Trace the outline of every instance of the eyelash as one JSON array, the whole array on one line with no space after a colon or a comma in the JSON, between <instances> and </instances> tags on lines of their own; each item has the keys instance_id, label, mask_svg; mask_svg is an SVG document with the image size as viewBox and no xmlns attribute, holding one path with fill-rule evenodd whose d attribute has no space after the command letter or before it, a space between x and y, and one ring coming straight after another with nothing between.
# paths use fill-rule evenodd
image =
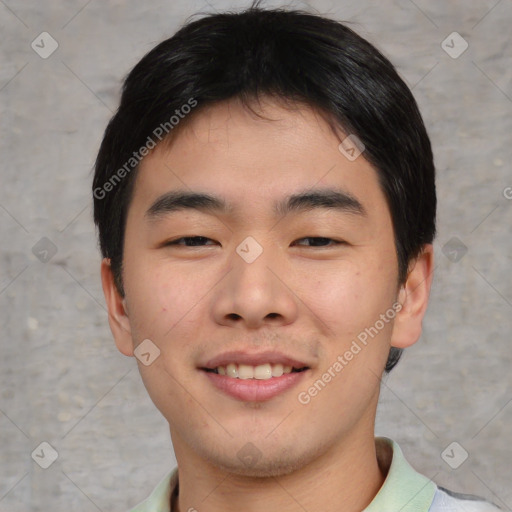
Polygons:
<instances>
[{"instance_id":1,"label":"eyelash","mask_svg":"<svg viewBox=\"0 0 512 512\"><path fill-rule=\"evenodd\" d=\"M333 245L325 246L326 245L318 246L312 245L302 246L305 247L333 247L336 245L342 245L347 243L343 241L336 240L326 237L317 237L307 236L297 240L327 240L335 243ZM185 240L196 240L200 239L205 240L212 240L208 238L200 236L187 236L171 241L164 244L166 246L178 245L183 246L182 244L179 244L180 241ZM198 245L185 245L185 247L198 247Z\"/></svg>"}]
</instances>

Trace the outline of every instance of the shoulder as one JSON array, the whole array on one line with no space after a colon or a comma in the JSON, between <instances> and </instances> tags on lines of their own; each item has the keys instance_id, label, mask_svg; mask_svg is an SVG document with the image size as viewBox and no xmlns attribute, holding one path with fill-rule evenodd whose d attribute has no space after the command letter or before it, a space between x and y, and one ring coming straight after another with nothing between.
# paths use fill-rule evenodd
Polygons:
<instances>
[{"instance_id":1,"label":"shoulder","mask_svg":"<svg viewBox=\"0 0 512 512\"><path fill-rule=\"evenodd\" d=\"M472 495L455 493L441 487L438 487L431 505L429 512L500 512L503 510L492 503L486 501L482 498Z\"/></svg>"},{"instance_id":2,"label":"shoulder","mask_svg":"<svg viewBox=\"0 0 512 512\"><path fill-rule=\"evenodd\" d=\"M171 512L171 496L177 491L178 485L178 468L176 467L163 478L153 490L149 496L141 502L134 508L129 511L131 512Z\"/></svg>"}]
</instances>

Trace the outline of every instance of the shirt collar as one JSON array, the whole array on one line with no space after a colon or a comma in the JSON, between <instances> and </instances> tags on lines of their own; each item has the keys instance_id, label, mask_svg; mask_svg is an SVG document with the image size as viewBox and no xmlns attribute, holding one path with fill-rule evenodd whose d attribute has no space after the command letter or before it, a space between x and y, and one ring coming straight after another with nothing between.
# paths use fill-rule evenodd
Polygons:
<instances>
[{"instance_id":1,"label":"shirt collar","mask_svg":"<svg viewBox=\"0 0 512 512\"><path fill-rule=\"evenodd\" d=\"M434 482L416 471L406 460L398 444L389 438L378 437L375 439L379 466L387 475L383 485L373 500L362 512L428 512L437 488ZM178 486L178 468L176 467L158 484L147 500L138 505L132 512L172 512L170 507L171 495L177 496Z\"/></svg>"},{"instance_id":2,"label":"shirt collar","mask_svg":"<svg viewBox=\"0 0 512 512\"><path fill-rule=\"evenodd\" d=\"M377 455L380 467L389 468L383 485L373 500L363 512L428 512L436 491L437 486L432 480L417 472L406 460L398 444L389 438L377 437L376 441Z\"/></svg>"}]
</instances>

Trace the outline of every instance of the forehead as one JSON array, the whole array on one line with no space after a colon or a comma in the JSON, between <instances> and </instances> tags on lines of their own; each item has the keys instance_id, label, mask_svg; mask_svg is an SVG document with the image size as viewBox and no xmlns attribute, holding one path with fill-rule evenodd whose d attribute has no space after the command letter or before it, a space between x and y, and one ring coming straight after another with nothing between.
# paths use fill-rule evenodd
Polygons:
<instances>
[{"instance_id":1,"label":"forehead","mask_svg":"<svg viewBox=\"0 0 512 512\"><path fill-rule=\"evenodd\" d=\"M149 206L164 192L175 189L205 192L223 198L227 211L234 213L263 206L276 214L276 205L282 197L320 188L338 189L360 202L364 208L366 203L372 208L385 203L374 168L361 156L351 161L339 148L340 143L347 135L340 130L336 133L319 112L308 106L296 104L292 107L273 100L267 100L251 105L256 114L236 100L230 100L199 110L167 141L157 146L141 163L136 182L134 200Z\"/></svg>"}]
</instances>

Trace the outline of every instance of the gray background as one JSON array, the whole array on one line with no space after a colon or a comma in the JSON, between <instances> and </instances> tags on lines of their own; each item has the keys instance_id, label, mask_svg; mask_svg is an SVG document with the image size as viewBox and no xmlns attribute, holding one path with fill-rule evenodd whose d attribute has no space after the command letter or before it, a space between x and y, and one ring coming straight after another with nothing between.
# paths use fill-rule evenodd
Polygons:
<instances>
[{"instance_id":1,"label":"gray background","mask_svg":"<svg viewBox=\"0 0 512 512\"><path fill-rule=\"evenodd\" d=\"M91 216L90 173L105 125L117 106L121 79L146 51L175 31L192 12L244 7L248 2L201 1L115 1L25 2L6 0L0 2L1 63L0 73L1 143L0 232L1 239L0 286L1 351L0 364L0 511L124 511L141 501L175 464L167 424L146 395L134 360L120 355L111 339L99 277L99 258ZM292 4L355 23L352 27L379 47L394 62L418 100L434 146L438 173L439 221L434 285L421 341L407 351L401 363L383 383L376 433L397 439L412 465L447 488L481 495L512 511L511 461L512 457L512 398L510 369L512 360L512 203L503 192L512 186L512 0L320 1ZM470 455L461 466L453 470L440 455L451 442L458 442ZM45 440L58 451L58 459L47 469L42 469L30 455ZM31 42L47 30L60 46L45 60L31 48ZM470 44L459 58L451 58L440 45L455 30ZM457 445L450 461L459 460L463 453Z\"/></svg>"}]
</instances>

